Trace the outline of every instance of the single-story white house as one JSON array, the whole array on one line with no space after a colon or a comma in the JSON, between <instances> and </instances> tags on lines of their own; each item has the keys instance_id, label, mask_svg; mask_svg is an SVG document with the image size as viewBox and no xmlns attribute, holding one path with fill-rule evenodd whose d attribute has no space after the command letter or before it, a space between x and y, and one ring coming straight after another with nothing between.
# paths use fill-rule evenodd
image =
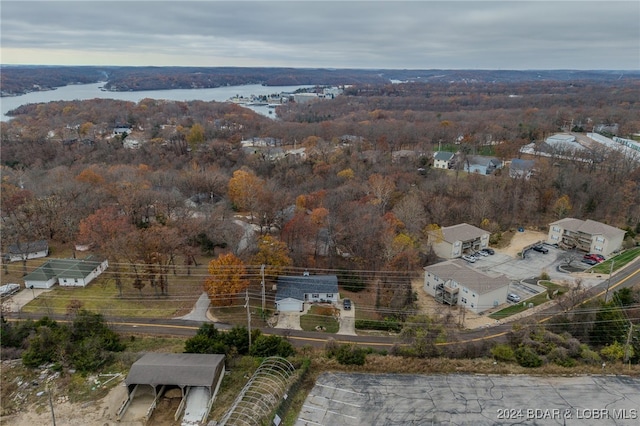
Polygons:
<instances>
[{"instance_id":1,"label":"single-story white house","mask_svg":"<svg viewBox=\"0 0 640 426\"><path fill-rule=\"evenodd\" d=\"M57 283L61 286L71 286L84 287L108 268L108 260L98 261L74 259L52 259L24 277L25 285L26 288L35 288L46 289L50 288Z\"/></svg>"},{"instance_id":2,"label":"single-story white house","mask_svg":"<svg viewBox=\"0 0 640 426\"><path fill-rule=\"evenodd\" d=\"M439 302L451 305L459 305L475 313L479 313L502 304L506 302L510 281L506 276L500 274L492 275L471 267L464 261L457 259L442 262L425 267L424 290Z\"/></svg>"},{"instance_id":3,"label":"single-story white house","mask_svg":"<svg viewBox=\"0 0 640 426\"><path fill-rule=\"evenodd\" d=\"M337 303L339 296L337 275L304 275L302 276L282 276L278 277L275 302L277 311L286 312L303 312L305 302L320 302Z\"/></svg>"},{"instance_id":4,"label":"single-story white house","mask_svg":"<svg viewBox=\"0 0 640 426\"><path fill-rule=\"evenodd\" d=\"M39 241L24 242L10 245L6 248L9 262L21 261L38 258L46 257L49 253L49 246L47 240L37 240Z\"/></svg>"}]
</instances>

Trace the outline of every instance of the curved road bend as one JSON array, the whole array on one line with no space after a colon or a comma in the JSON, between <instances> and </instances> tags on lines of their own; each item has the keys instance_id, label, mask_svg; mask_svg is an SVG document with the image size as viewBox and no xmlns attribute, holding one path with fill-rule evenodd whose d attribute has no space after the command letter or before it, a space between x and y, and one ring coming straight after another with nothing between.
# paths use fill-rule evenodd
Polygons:
<instances>
[{"instance_id":1,"label":"curved road bend","mask_svg":"<svg viewBox=\"0 0 640 426\"><path fill-rule=\"evenodd\" d=\"M115 331L125 333L145 334L163 336L193 336L204 322L181 319L125 318L106 317L106 319ZM381 350L389 350L393 345L403 344L396 336L374 336L326 335L321 333L296 330L269 328L261 328L262 333L285 336L296 346L310 345L314 347L323 347L328 339L332 338L338 343L352 343ZM613 292L622 288L632 287L640 284L640 263L631 268L625 268L613 276L610 283L606 281L588 290L588 296L581 304L600 298L604 298L609 284L609 298ZM438 344L442 346L462 344L480 341L503 338L508 333L512 326L510 322L503 322L492 327L458 332L451 341ZM555 304L551 304L546 308L537 313L539 323L544 323L563 311L561 307ZM6 315L9 320L28 319L37 319L46 315L37 314L14 313ZM52 320L63 321L69 320L65 315L48 315ZM223 329L231 329L233 325L222 323L216 323L216 327Z\"/></svg>"}]
</instances>

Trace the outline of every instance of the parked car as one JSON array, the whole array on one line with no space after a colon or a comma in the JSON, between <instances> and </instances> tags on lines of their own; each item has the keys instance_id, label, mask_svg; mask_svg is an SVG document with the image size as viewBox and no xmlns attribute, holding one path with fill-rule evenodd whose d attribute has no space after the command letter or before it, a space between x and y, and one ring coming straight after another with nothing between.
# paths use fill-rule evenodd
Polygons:
<instances>
[{"instance_id":1,"label":"parked car","mask_svg":"<svg viewBox=\"0 0 640 426\"><path fill-rule=\"evenodd\" d=\"M14 294L18 292L21 288L19 284L13 283L10 283L0 286L0 296L3 297L9 296Z\"/></svg>"},{"instance_id":2,"label":"parked car","mask_svg":"<svg viewBox=\"0 0 640 426\"><path fill-rule=\"evenodd\" d=\"M537 252L544 253L542 254L546 254L548 253L548 249L544 247L545 246L539 244L532 247L533 250Z\"/></svg>"},{"instance_id":3,"label":"parked car","mask_svg":"<svg viewBox=\"0 0 640 426\"><path fill-rule=\"evenodd\" d=\"M485 248L480 251L486 253L490 255L494 255L495 253L495 251L493 249L489 248Z\"/></svg>"},{"instance_id":4,"label":"parked car","mask_svg":"<svg viewBox=\"0 0 640 426\"><path fill-rule=\"evenodd\" d=\"M480 256L486 257L490 255L486 252L482 250L481 250L475 253L474 254L475 257Z\"/></svg>"},{"instance_id":5,"label":"parked car","mask_svg":"<svg viewBox=\"0 0 640 426\"><path fill-rule=\"evenodd\" d=\"M349 299L344 299L343 302L343 306L344 310L350 310L352 306L351 300Z\"/></svg>"},{"instance_id":6,"label":"parked car","mask_svg":"<svg viewBox=\"0 0 640 426\"><path fill-rule=\"evenodd\" d=\"M475 257L471 255L465 255L467 254L463 255L462 254L462 259L463 259L468 262L473 263L477 262Z\"/></svg>"},{"instance_id":7,"label":"parked car","mask_svg":"<svg viewBox=\"0 0 640 426\"><path fill-rule=\"evenodd\" d=\"M583 259L590 259L595 261L598 263L599 263L605 260L604 256L597 254L588 254L584 255Z\"/></svg>"},{"instance_id":8,"label":"parked car","mask_svg":"<svg viewBox=\"0 0 640 426\"><path fill-rule=\"evenodd\" d=\"M582 261L582 262L591 266L597 265L598 263L597 261L590 258L584 258Z\"/></svg>"},{"instance_id":9,"label":"parked car","mask_svg":"<svg viewBox=\"0 0 640 426\"><path fill-rule=\"evenodd\" d=\"M520 296L514 293L509 293L507 296L507 301L514 302L512 303L517 303L521 300Z\"/></svg>"}]
</instances>

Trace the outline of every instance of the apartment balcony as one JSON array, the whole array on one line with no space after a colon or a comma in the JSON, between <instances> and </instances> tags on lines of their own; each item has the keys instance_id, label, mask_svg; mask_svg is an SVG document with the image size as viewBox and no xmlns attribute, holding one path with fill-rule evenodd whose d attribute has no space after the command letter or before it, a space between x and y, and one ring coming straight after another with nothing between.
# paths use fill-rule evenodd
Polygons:
<instances>
[{"instance_id":1,"label":"apartment balcony","mask_svg":"<svg viewBox=\"0 0 640 426\"><path fill-rule=\"evenodd\" d=\"M459 289L446 286L440 284L436 289L435 298L438 302L451 305L457 305L458 299L458 295Z\"/></svg>"}]
</instances>

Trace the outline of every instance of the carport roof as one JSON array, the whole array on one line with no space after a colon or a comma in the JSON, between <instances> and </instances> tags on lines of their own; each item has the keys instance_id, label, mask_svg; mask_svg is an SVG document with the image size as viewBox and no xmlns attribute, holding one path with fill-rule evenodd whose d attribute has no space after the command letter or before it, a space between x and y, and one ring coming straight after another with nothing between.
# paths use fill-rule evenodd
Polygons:
<instances>
[{"instance_id":1,"label":"carport roof","mask_svg":"<svg viewBox=\"0 0 640 426\"><path fill-rule=\"evenodd\" d=\"M484 294L509 285L511 281L505 276L500 274L496 275L490 275L471 267L467 266L465 262L458 259L443 262L425 267L425 271L434 275L444 280L452 280L478 294Z\"/></svg>"},{"instance_id":2,"label":"carport roof","mask_svg":"<svg viewBox=\"0 0 640 426\"><path fill-rule=\"evenodd\" d=\"M220 363L224 363L225 355L216 354L170 353L147 353L133 364L125 380L126 386L145 384L153 386L164 385L176 385L181 387L190 386L201 386L211 388L217 379Z\"/></svg>"}]
</instances>

